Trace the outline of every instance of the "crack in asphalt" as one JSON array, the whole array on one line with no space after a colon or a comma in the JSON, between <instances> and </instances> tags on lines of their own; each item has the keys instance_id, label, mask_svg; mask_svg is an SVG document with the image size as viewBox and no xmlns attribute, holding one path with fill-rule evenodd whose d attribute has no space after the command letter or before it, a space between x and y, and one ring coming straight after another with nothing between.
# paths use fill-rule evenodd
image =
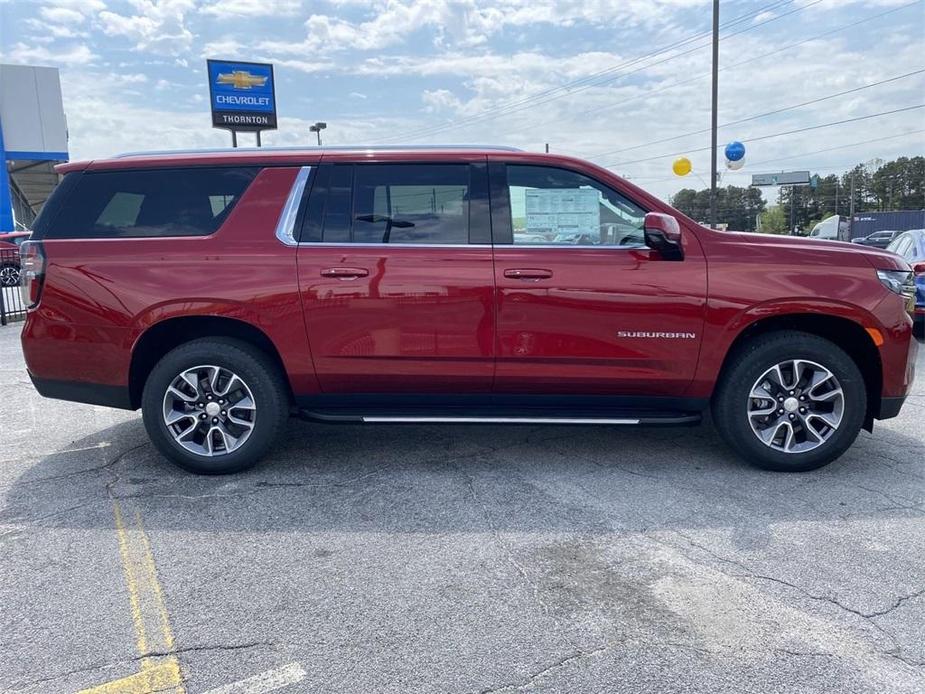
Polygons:
<instances>
[{"instance_id":1,"label":"crack in asphalt","mask_svg":"<svg viewBox=\"0 0 925 694\"><path fill-rule=\"evenodd\" d=\"M601 646L590 651L576 650L567 655L561 657L550 664L531 674L525 679L519 682L507 683L491 686L480 690L478 694L497 694L501 692L513 690L521 690L532 685L535 681L544 677L553 671L566 666L576 661L600 654L618 643Z\"/></svg>"},{"instance_id":2,"label":"crack in asphalt","mask_svg":"<svg viewBox=\"0 0 925 694\"><path fill-rule=\"evenodd\" d=\"M864 612L843 603L837 599L826 595L817 595L805 588L780 578L758 573L742 562L723 556L679 531L675 530L675 534L683 538L692 546L705 552L717 560L737 567L745 573L739 574L720 571L728 576L736 578L746 578L769 581L795 590L814 601L826 602L863 619L877 631L885 636L893 646L889 650L876 650L886 656L898 659L908 665L921 668L923 664L905 657L901 654L901 648L895 636L874 620L879 617L886 615L899 607L905 602L925 594L925 588L897 598L891 605L883 609L870 612Z\"/></svg>"},{"instance_id":3,"label":"crack in asphalt","mask_svg":"<svg viewBox=\"0 0 925 694\"><path fill-rule=\"evenodd\" d=\"M210 644L187 646L160 651L149 651L142 655L137 655L131 659L135 661L151 658L173 656L188 653L203 652L247 650L257 648L275 648L280 647L280 644L268 641L254 641L245 643L229 644Z\"/></svg>"}]
</instances>

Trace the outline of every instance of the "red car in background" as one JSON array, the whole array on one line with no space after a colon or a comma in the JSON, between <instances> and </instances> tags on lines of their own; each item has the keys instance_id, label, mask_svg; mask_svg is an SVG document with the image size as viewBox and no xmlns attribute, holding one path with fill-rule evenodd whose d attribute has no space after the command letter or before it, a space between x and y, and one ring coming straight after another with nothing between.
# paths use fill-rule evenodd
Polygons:
<instances>
[{"instance_id":1,"label":"red car in background","mask_svg":"<svg viewBox=\"0 0 925 694\"><path fill-rule=\"evenodd\" d=\"M213 474L245 470L268 451L291 413L331 422L658 425L697 423L706 409L730 447L751 464L774 470L808 471L841 456L862 429L898 414L913 381L916 347L912 335L913 277L907 262L892 253L847 243L709 230L607 169L574 158L498 148L388 148L384 149L239 150L135 155L58 166L64 178L46 204L23 251L28 316L21 338L30 378L46 397L141 410L150 438L164 455L187 470Z\"/></svg>"},{"instance_id":2,"label":"red car in background","mask_svg":"<svg viewBox=\"0 0 925 694\"><path fill-rule=\"evenodd\" d=\"M28 240L32 234L29 230L20 232L14 232L0 233L0 287L18 286L20 282L20 258L19 249L22 243Z\"/></svg>"}]
</instances>

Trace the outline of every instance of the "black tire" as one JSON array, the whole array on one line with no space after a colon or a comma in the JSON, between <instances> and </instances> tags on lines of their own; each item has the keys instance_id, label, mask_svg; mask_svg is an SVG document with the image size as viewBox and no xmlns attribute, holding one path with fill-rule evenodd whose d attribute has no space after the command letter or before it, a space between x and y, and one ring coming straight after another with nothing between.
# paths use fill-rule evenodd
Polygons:
<instances>
[{"instance_id":1,"label":"black tire","mask_svg":"<svg viewBox=\"0 0 925 694\"><path fill-rule=\"evenodd\" d=\"M745 462L764 469L789 472L801 472L820 468L841 456L854 442L863 424L867 410L867 394L864 379L855 362L834 343L814 335L796 331L779 331L754 338L731 355L712 400L712 413L715 426L727 443ZM844 394L844 407L840 424L823 443L814 449L801 452L784 452L762 442L749 423L748 410L751 389L767 370L783 362L794 359L807 360L821 365L835 376Z\"/></svg>"},{"instance_id":2,"label":"black tire","mask_svg":"<svg viewBox=\"0 0 925 694\"><path fill-rule=\"evenodd\" d=\"M199 474L216 475L239 472L254 466L272 447L287 421L289 410L288 391L277 366L264 352L245 342L229 338L203 338L186 343L169 352L154 366L145 383L142 398L143 421L151 441L164 456L183 469ZM253 427L248 436L239 447L229 452L209 457L192 452L178 443L164 421L164 400L168 388L182 372L203 364L213 365L237 374L247 385L253 396L255 411Z\"/></svg>"}]
</instances>

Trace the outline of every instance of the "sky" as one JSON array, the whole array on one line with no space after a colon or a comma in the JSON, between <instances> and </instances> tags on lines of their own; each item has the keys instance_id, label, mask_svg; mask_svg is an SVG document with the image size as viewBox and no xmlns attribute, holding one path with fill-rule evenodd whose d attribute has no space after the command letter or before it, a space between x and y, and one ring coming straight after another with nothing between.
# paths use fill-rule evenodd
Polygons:
<instances>
[{"instance_id":1,"label":"sky","mask_svg":"<svg viewBox=\"0 0 925 694\"><path fill-rule=\"evenodd\" d=\"M59 67L73 159L101 158L124 151L229 146L230 134L210 127L206 58L274 63L280 129L264 133L264 146L313 145L309 124L325 120L324 144L502 144L579 156L604 165L665 199L683 187L706 188L710 165L711 0L422 0L327 0L0 0L0 62ZM752 173L807 169L823 174L840 172L860 162L925 154L925 108L907 109L925 104L925 0L721 0L719 143L740 140L746 145L746 165L738 172L724 172L723 184L748 185ZM693 173L684 179L672 175L672 161L683 154L693 162ZM253 144L252 135L241 135L241 145Z\"/></svg>"}]
</instances>

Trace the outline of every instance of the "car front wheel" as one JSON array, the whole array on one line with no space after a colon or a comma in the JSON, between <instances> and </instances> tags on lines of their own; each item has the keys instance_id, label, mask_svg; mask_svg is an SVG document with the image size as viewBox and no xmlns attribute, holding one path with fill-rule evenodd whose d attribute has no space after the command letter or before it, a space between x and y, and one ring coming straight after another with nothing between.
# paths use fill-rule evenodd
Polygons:
<instances>
[{"instance_id":1,"label":"car front wheel","mask_svg":"<svg viewBox=\"0 0 925 694\"><path fill-rule=\"evenodd\" d=\"M240 471L255 465L270 449L285 423L288 415L288 395L276 366L263 352L246 343L230 339L212 338L193 341L175 348L158 362L147 379L142 398L143 419L150 438L163 455L184 469L201 474L226 474Z\"/></svg>"},{"instance_id":2,"label":"car front wheel","mask_svg":"<svg viewBox=\"0 0 925 694\"><path fill-rule=\"evenodd\" d=\"M724 374L713 400L714 424L731 447L747 462L762 468L779 471L807 471L826 465L844 453L857 437L866 415L867 399L863 377L854 361L834 343L814 335L793 331L765 335L754 339L731 357L734 361Z\"/></svg>"}]
</instances>

